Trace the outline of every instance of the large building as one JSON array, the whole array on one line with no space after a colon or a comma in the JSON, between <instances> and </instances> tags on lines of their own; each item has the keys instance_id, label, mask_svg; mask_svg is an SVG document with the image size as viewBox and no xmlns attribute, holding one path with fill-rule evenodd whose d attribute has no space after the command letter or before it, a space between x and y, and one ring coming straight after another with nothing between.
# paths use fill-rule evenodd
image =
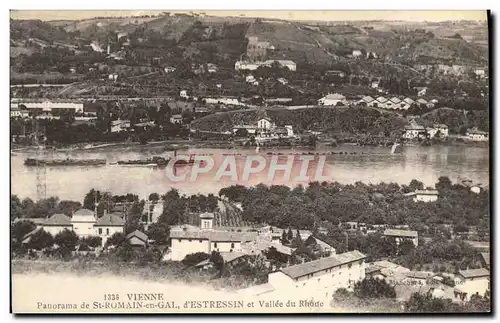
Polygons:
<instances>
[{"instance_id":1,"label":"large building","mask_svg":"<svg viewBox=\"0 0 500 323\"><path fill-rule=\"evenodd\" d=\"M483 297L489 293L490 289L490 274L488 270L484 268L478 269L463 270L459 271L458 275L460 279L460 283L456 284L454 292L454 301L459 302L464 302L469 301L473 295L478 295Z\"/></svg>"},{"instance_id":2,"label":"large building","mask_svg":"<svg viewBox=\"0 0 500 323\"><path fill-rule=\"evenodd\" d=\"M312 295L330 299L332 294L339 288L345 288L352 291L355 283L365 279L365 255L356 250L340 254L318 259L313 261L287 267L281 269L268 275L268 283L241 290L240 294L250 294L257 295L264 290L267 296L273 297L273 293L284 295L300 294L303 297L309 297Z\"/></svg>"},{"instance_id":3,"label":"large building","mask_svg":"<svg viewBox=\"0 0 500 323\"><path fill-rule=\"evenodd\" d=\"M278 63L280 67L286 67L291 71L296 71L296 63L290 60L268 60L266 61L257 61L253 62L249 61L237 61L235 64L235 69L236 71L241 70L255 70L261 66L265 66L269 67L274 63Z\"/></svg>"},{"instance_id":4,"label":"large building","mask_svg":"<svg viewBox=\"0 0 500 323\"><path fill-rule=\"evenodd\" d=\"M45 219L37 219L40 221L32 221L32 219L24 219L33 222L37 225L37 229L42 229L54 236L65 230L73 231L81 238L92 236L98 236L102 238L103 245L112 234L119 232L123 233L124 231L125 220L121 216L112 213L103 215L102 217L96 217L93 211L86 209L80 209L74 213L72 217L67 216L63 214L55 214Z\"/></svg>"},{"instance_id":5,"label":"large building","mask_svg":"<svg viewBox=\"0 0 500 323\"><path fill-rule=\"evenodd\" d=\"M39 100L17 99L15 98L11 100L11 110L30 110L37 109L43 111L66 110L72 110L76 113L83 113L84 111L83 103L79 102L57 101L48 101L50 100L43 101Z\"/></svg>"},{"instance_id":6,"label":"large building","mask_svg":"<svg viewBox=\"0 0 500 323\"><path fill-rule=\"evenodd\" d=\"M345 105L346 101L346 97L344 95L336 93L332 94L329 94L322 98L318 100L318 104L320 105L329 106L335 106L339 103L343 105Z\"/></svg>"},{"instance_id":7,"label":"large building","mask_svg":"<svg viewBox=\"0 0 500 323\"><path fill-rule=\"evenodd\" d=\"M412 242L416 248L418 245L418 232L416 231L405 230L393 229L387 229L383 232L385 237L390 239L394 239L395 242L398 246L401 242L406 241L408 240Z\"/></svg>"}]
</instances>

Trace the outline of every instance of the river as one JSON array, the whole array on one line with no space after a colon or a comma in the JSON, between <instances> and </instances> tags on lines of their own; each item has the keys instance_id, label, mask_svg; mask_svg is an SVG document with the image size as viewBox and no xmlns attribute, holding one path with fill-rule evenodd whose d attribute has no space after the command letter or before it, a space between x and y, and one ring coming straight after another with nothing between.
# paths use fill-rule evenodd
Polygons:
<instances>
[{"instance_id":1,"label":"river","mask_svg":"<svg viewBox=\"0 0 500 323\"><path fill-rule=\"evenodd\" d=\"M227 176L219 180L214 179L216 172L226 155L235 155L236 166L240 171L247 155L257 155L254 149L219 149L195 148L177 152L180 154L205 154L214 156L215 164L211 172L202 175L196 180L187 180L175 182L167 174L165 169L154 167L124 167L109 164L119 160L136 159L144 159L153 155L172 156L172 152L162 151L152 151L139 147L105 147L100 149L65 152L45 152L42 158L100 158L107 159L108 165L92 167L46 167L45 176L39 177L45 184L47 197L54 196L65 199L82 201L85 194L93 188L119 194L134 193L143 198L153 192L164 193L174 187L184 194L207 193L217 194L221 188L234 184L253 185L263 182L267 184L285 184L292 186L308 182L295 180L301 164L297 157L293 162L294 169L290 180L284 180L279 171L273 181L268 180L268 166L260 173L251 175L247 181L242 181L241 176L234 180ZM454 182L461 178L467 178L485 185L489 185L489 150L485 148L462 146L433 146L429 147L413 146L404 147L400 154L391 154L390 148L380 147L364 147L343 145L338 147L317 149L316 152L337 152L327 156L323 171L324 178L330 181L337 181L344 184L360 181L365 183L394 182L407 185L413 179L421 180L426 186L433 186L440 176L447 176ZM37 199L37 172L35 167L23 166L26 157L36 157L35 153L15 152L11 156L11 191L21 198ZM307 152L308 150L281 149L281 161L289 153ZM318 160L311 162L308 174L313 179L314 169L318 164ZM261 150L259 154L270 161L269 150ZM178 174L189 173L191 166L180 169Z\"/></svg>"}]
</instances>

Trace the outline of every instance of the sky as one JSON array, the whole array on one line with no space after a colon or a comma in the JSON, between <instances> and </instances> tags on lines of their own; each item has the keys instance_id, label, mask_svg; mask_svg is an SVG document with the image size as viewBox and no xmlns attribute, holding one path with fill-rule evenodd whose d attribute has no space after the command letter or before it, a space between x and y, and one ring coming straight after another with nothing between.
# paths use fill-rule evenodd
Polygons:
<instances>
[{"instance_id":1,"label":"sky","mask_svg":"<svg viewBox=\"0 0 500 323\"><path fill-rule=\"evenodd\" d=\"M458 20L487 20L487 16L486 11L475 10L465 11L392 11L388 10L370 11L292 11L280 10L282 11L202 11L209 15L216 16L238 16L242 14L248 17L256 17L280 19L295 20L343 21L368 20L392 20L415 21L435 21ZM150 10L146 11L132 10L125 10L121 11L111 10L74 10L70 11L42 10L12 10L10 16L14 19L66 20L84 19L99 16L127 16L151 14L157 14L164 10ZM177 11L167 10L171 12L188 13L188 11Z\"/></svg>"}]
</instances>

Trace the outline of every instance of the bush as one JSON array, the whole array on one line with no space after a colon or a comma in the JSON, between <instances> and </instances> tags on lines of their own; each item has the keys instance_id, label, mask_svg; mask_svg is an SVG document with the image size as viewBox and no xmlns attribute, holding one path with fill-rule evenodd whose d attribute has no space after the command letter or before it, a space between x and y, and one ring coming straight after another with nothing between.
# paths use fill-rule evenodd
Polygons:
<instances>
[{"instance_id":1,"label":"bush","mask_svg":"<svg viewBox=\"0 0 500 323\"><path fill-rule=\"evenodd\" d=\"M359 298L396 298L396 293L394 287L388 284L385 280L373 278L368 278L356 283L354 287L354 291L355 295Z\"/></svg>"}]
</instances>

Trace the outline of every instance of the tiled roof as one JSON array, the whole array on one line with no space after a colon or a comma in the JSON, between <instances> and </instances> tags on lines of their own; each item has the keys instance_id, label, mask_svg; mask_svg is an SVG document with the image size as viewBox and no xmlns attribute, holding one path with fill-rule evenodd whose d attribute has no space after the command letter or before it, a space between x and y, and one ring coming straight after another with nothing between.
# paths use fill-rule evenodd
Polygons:
<instances>
[{"instance_id":1,"label":"tiled roof","mask_svg":"<svg viewBox=\"0 0 500 323\"><path fill-rule=\"evenodd\" d=\"M384 235L389 236L393 236L412 237L418 237L418 233L417 231L403 230L390 229L386 229L384 232Z\"/></svg>"},{"instance_id":2,"label":"tiled roof","mask_svg":"<svg viewBox=\"0 0 500 323\"><path fill-rule=\"evenodd\" d=\"M439 195L439 192L436 190L416 190L415 193L417 195Z\"/></svg>"},{"instance_id":3,"label":"tiled roof","mask_svg":"<svg viewBox=\"0 0 500 323\"><path fill-rule=\"evenodd\" d=\"M54 214L43 223L44 226L71 226L71 219L67 216L63 214Z\"/></svg>"},{"instance_id":4,"label":"tiled roof","mask_svg":"<svg viewBox=\"0 0 500 323\"><path fill-rule=\"evenodd\" d=\"M489 266L490 264L490 253L486 252L481 252L481 256L486 265Z\"/></svg>"},{"instance_id":5,"label":"tiled roof","mask_svg":"<svg viewBox=\"0 0 500 323\"><path fill-rule=\"evenodd\" d=\"M425 279L429 278L433 276L431 273L416 271L412 271L406 274L408 278Z\"/></svg>"},{"instance_id":6,"label":"tiled roof","mask_svg":"<svg viewBox=\"0 0 500 323\"><path fill-rule=\"evenodd\" d=\"M380 98L379 96L376 100L381 103L384 103L388 101L386 98L381 96Z\"/></svg>"},{"instance_id":7,"label":"tiled roof","mask_svg":"<svg viewBox=\"0 0 500 323\"><path fill-rule=\"evenodd\" d=\"M93 216L94 214L94 212L88 209L83 208L81 209L80 209L73 214L74 215L86 216L91 215Z\"/></svg>"},{"instance_id":8,"label":"tiled roof","mask_svg":"<svg viewBox=\"0 0 500 323\"><path fill-rule=\"evenodd\" d=\"M367 257L358 251L356 250L329 257L317 259L317 260L284 268L279 271L294 279L301 277L331 268L363 259Z\"/></svg>"},{"instance_id":9,"label":"tiled roof","mask_svg":"<svg viewBox=\"0 0 500 323\"><path fill-rule=\"evenodd\" d=\"M96 226L122 226L126 223L125 222L122 217L116 214L111 213L109 214L104 215L98 219L95 225Z\"/></svg>"},{"instance_id":10,"label":"tiled roof","mask_svg":"<svg viewBox=\"0 0 500 323\"><path fill-rule=\"evenodd\" d=\"M148 240L148 236L144 233L138 230L136 230L130 233L126 236L126 240L128 240L133 237L136 237L141 240L145 242L149 241Z\"/></svg>"},{"instance_id":11,"label":"tiled roof","mask_svg":"<svg viewBox=\"0 0 500 323\"><path fill-rule=\"evenodd\" d=\"M200 239L209 240L213 242L241 242L252 241L256 239L258 234L257 232L238 232L220 231L198 230L188 230L184 231L176 230L170 232L170 238L185 239Z\"/></svg>"},{"instance_id":12,"label":"tiled roof","mask_svg":"<svg viewBox=\"0 0 500 323\"><path fill-rule=\"evenodd\" d=\"M459 274L465 278L472 278L488 276L490 275L490 273L487 269L483 268L481 268L479 269L460 270L459 273Z\"/></svg>"},{"instance_id":13,"label":"tiled roof","mask_svg":"<svg viewBox=\"0 0 500 323\"><path fill-rule=\"evenodd\" d=\"M401 102L402 102L399 98L395 97L392 97L390 100L391 102L397 104Z\"/></svg>"},{"instance_id":14,"label":"tiled roof","mask_svg":"<svg viewBox=\"0 0 500 323\"><path fill-rule=\"evenodd\" d=\"M239 258L246 256L246 254L245 253L237 252L220 252L220 254L225 262L228 263L229 263Z\"/></svg>"},{"instance_id":15,"label":"tiled roof","mask_svg":"<svg viewBox=\"0 0 500 323\"><path fill-rule=\"evenodd\" d=\"M345 96L341 94L335 93L333 94L329 94L324 97L326 99L337 100L341 100L345 99Z\"/></svg>"},{"instance_id":16,"label":"tiled roof","mask_svg":"<svg viewBox=\"0 0 500 323\"><path fill-rule=\"evenodd\" d=\"M370 96L366 96L361 99L365 102L369 103L375 100L375 99Z\"/></svg>"}]
</instances>

